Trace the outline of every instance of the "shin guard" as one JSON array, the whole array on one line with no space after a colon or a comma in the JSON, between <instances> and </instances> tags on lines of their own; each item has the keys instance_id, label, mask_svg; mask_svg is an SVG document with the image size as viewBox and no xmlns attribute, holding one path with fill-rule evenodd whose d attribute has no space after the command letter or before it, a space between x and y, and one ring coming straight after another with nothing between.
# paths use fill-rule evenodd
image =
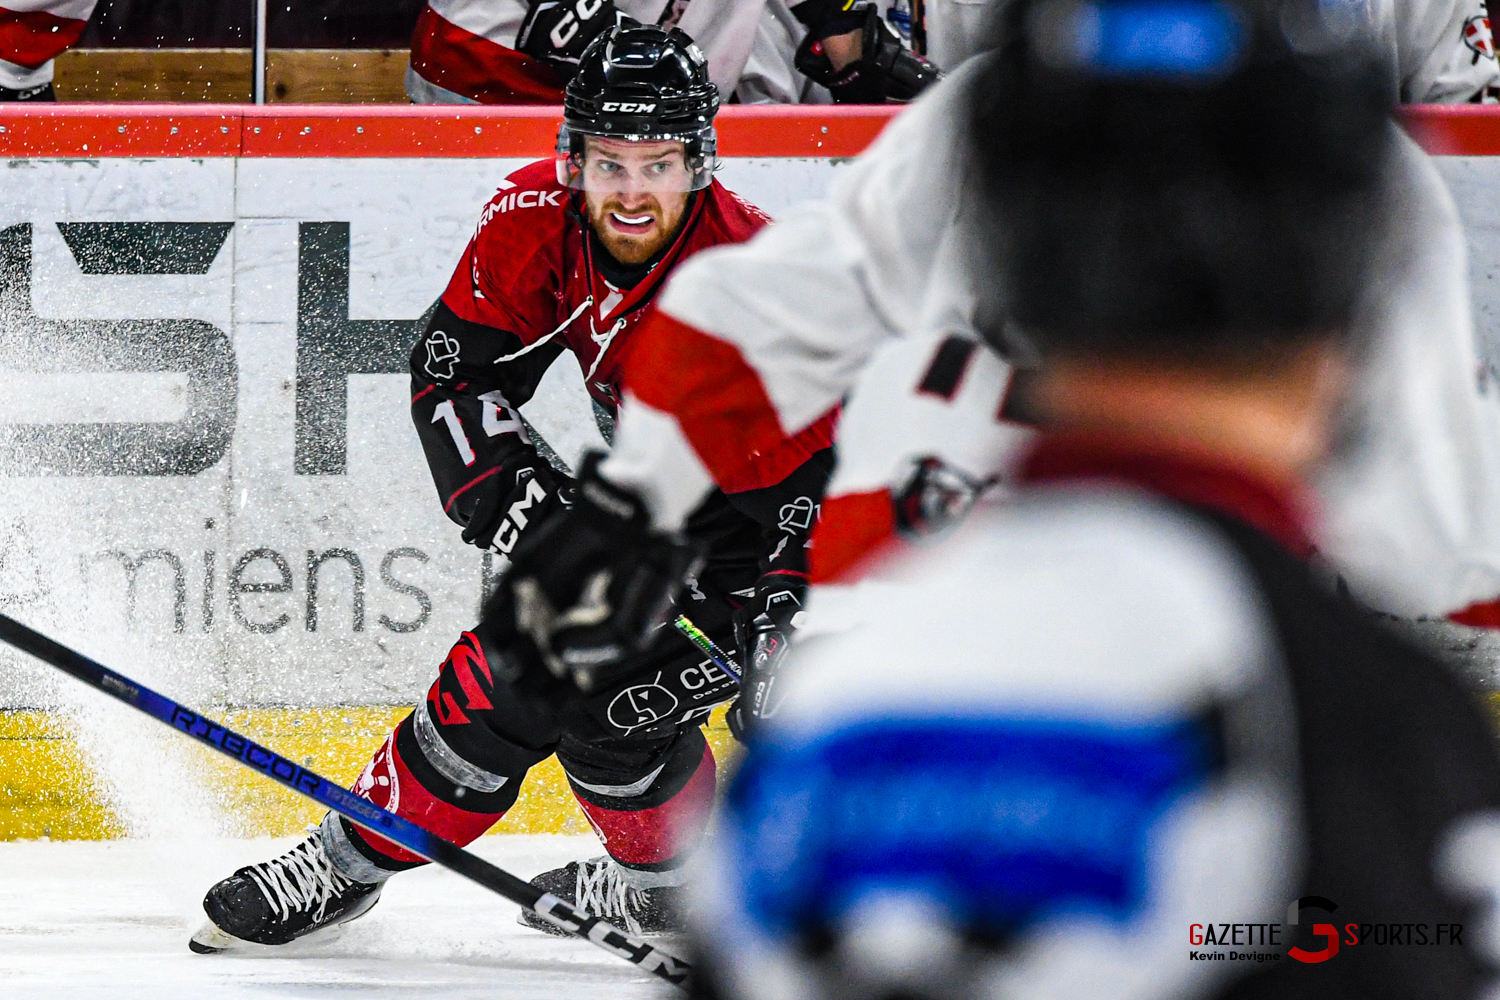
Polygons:
<instances>
[{"instance_id":1,"label":"shin guard","mask_svg":"<svg viewBox=\"0 0 1500 1000\"><path fill-rule=\"evenodd\" d=\"M570 783L583 811L611 857L619 863L627 880L639 889L679 884L678 870L705 831L712 808L716 789L715 761L711 750L701 738L687 742L685 749L702 749L696 756L675 754L644 789L584 783L570 773Z\"/></svg>"},{"instance_id":2,"label":"shin guard","mask_svg":"<svg viewBox=\"0 0 1500 1000\"><path fill-rule=\"evenodd\" d=\"M506 781L498 790L487 793L469 790L445 777L424 754L416 732L415 715L427 711L424 704L399 724L351 788L357 795L459 846L466 846L500 820L515 798L520 780ZM424 862L420 857L383 838L344 823L350 844L376 867L396 872ZM461 807L454 801L461 798L465 803Z\"/></svg>"}]
</instances>

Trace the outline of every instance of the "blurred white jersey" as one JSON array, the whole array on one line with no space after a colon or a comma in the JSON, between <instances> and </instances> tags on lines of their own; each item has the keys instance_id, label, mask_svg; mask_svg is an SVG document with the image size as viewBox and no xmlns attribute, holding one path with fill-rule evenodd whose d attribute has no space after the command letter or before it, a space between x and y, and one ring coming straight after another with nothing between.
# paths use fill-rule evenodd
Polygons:
<instances>
[{"instance_id":1,"label":"blurred white jersey","mask_svg":"<svg viewBox=\"0 0 1500 1000\"><path fill-rule=\"evenodd\" d=\"M1367 4L1350 4L1348 8L1365 12L1395 68L1394 92L1401 103L1444 103L1469 101L1477 96L1493 98L1493 90L1500 80L1485 0L1368 0ZM987 20L1001 0L927 0L927 54L943 71L951 70L979 51L987 35Z\"/></svg>"},{"instance_id":2,"label":"blurred white jersey","mask_svg":"<svg viewBox=\"0 0 1500 1000\"><path fill-rule=\"evenodd\" d=\"M1452 674L1310 580L1294 551L1306 548L1296 512L1279 488L1211 459L1129 451L1082 433L1042 441L1011 504L975 515L948 539L900 562L896 586L869 593L867 625L794 649L782 674L785 699L745 750L695 878L689 880L698 968L725 1000L904 995L896 987L919 982L929 995L1101 1000L1494 997L1493 969L1484 949L1354 947L1340 951L1334 926L1285 925L1251 940L1245 922L1273 928L1292 903L1338 908L1345 946L1360 942L1354 907L1458 921L1472 900L1493 920L1500 772L1487 715ZM961 951L956 938L965 928L1004 929L995 952Z\"/></svg>"},{"instance_id":3,"label":"blurred white jersey","mask_svg":"<svg viewBox=\"0 0 1500 1000\"><path fill-rule=\"evenodd\" d=\"M1401 103L1446 103L1496 99L1500 78L1485 0L1370 0L1355 7L1368 17L1395 70L1391 92ZM690 6L681 24L695 38L700 37L689 24L704 28L710 20L719 26L734 21L739 27L705 32L704 37L713 38L723 51L714 78L726 96L734 85L720 80L741 80L734 68L749 65L746 82L761 78L778 82L757 99L741 94L741 100L797 100L799 77L792 65L793 54L805 31L790 15L783 0L720 0ZM989 35L989 21L1003 0L925 0L926 56L946 73L982 50ZM912 0L874 0L888 19L904 33ZM741 50L747 53L753 35L756 57L735 64ZM819 88L817 100L827 100L826 92Z\"/></svg>"},{"instance_id":4,"label":"blurred white jersey","mask_svg":"<svg viewBox=\"0 0 1500 1000\"><path fill-rule=\"evenodd\" d=\"M44 86L53 81L54 57L78 41L98 0L0 0L0 71L0 87L15 90L27 90Z\"/></svg>"},{"instance_id":5,"label":"blurred white jersey","mask_svg":"<svg viewBox=\"0 0 1500 1000\"><path fill-rule=\"evenodd\" d=\"M945 80L894 121L865 155L841 173L827 200L793 211L746 244L706 251L681 267L663 293L656 322L672 336L730 345L735 355L714 377L725 384L743 376L764 401L767 427L794 434L849 396L838 444L840 459L814 552L817 575L827 539L852 531L867 548L871 507L854 505L843 528L838 523L839 498L893 489L912 459L934 455L979 477L1004 470L1027 436L998 417L1008 372L997 356L975 352L949 398L919 390L940 343L950 335L975 339L982 275L971 274L961 180L963 93L973 75L972 64ZM1495 387L1480 385L1468 293L1466 250L1455 207L1430 159L1394 125L1400 210L1362 317L1371 347L1351 408L1351 441L1319 485L1318 545L1361 596L1394 613L1443 615L1500 596L1500 420ZM683 423L636 400L624 409L605 475L642 492L661 524L678 524L715 479L731 474L714 439L752 440L761 467L789 473L764 456L775 450L749 407L733 413L727 434L714 431L716 415L701 408Z\"/></svg>"}]
</instances>

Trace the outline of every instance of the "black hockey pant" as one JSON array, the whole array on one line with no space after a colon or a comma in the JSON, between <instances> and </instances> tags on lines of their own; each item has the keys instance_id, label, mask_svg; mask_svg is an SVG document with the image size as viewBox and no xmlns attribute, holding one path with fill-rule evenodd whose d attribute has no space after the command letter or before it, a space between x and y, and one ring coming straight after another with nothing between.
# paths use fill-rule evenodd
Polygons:
<instances>
[{"instance_id":1,"label":"black hockey pant","mask_svg":"<svg viewBox=\"0 0 1500 1000\"><path fill-rule=\"evenodd\" d=\"M496 649L484 621L453 646L424 702L398 725L353 787L357 794L461 846L491 828L514 803L527 770L555 752L579 803L610 856L627 869L627 878L639 887L675 884L683 858L705 829L715 793L715 761L700 728L713 706L734 697L738 686L670 626L664 626L617 683L568 705L509 683L492 670L485 649ZM421 863L421 858L341 820L329 849L341 867L371 880ZM696 587L683 598L683 610L724 647L732 643L729 600Z\"/></svg>"}]
</instances>

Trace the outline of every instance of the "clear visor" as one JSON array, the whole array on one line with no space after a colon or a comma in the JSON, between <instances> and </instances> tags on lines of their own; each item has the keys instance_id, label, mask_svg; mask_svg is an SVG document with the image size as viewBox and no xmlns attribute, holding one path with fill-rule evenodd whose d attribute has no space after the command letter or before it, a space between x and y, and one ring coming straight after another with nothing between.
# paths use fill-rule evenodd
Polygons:
<instances>
[{"instance_id":1,"label":"clear visor","mask_svg":"<svg viewBox=\"0 0 1500 1000\"><path fill-rule=\"evenodd\" d=\"M706 144L701 135L691 142L681 138L635 137L607 137L574 133L564 126L559 133L556 158L558 182L572 189L612 194L685 192L702 189L711 182L715 162L712 130L707 130Z\"/></svg>"}]
</instances>

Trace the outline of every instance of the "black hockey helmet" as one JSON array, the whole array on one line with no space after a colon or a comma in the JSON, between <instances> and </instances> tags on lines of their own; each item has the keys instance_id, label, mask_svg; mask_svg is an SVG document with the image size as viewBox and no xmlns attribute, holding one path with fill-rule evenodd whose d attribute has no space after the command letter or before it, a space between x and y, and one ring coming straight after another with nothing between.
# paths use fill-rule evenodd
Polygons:
<instances>
[{"instance_id":1,"label":"black hockey helmet","mask_svg":"<svg viewBox=\"0 0 1500 1000\"><path fill-rule=\"evenodd\" d=\"M668 30L624 19L619 26L600 35L581 55L578 70L565 89L564 117L557 144L558 182L577 189L583 186L585 137L590 135L628 141L678 140L685 144L688 190L698 190L710 184L716 163L716 134L712 124L720 103L718 91L709 78L706 56L687 34L676 28Z\"/></svg>"}]
</instances>

